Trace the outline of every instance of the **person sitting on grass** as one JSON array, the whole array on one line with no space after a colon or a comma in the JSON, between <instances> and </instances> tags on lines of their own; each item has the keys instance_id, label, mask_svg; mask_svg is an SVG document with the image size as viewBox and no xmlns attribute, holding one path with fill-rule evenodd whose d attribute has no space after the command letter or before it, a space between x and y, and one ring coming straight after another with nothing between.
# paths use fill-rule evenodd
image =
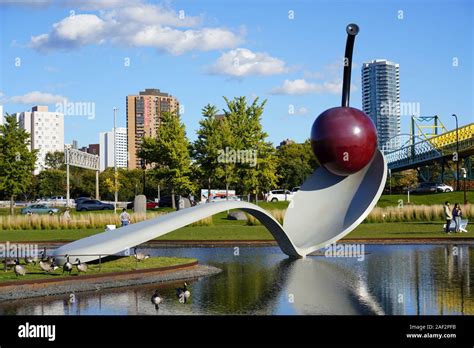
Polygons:
<instances>
[{"instance_id":1,"label":"person sitting on grass","mask_svg":"<svg viewBox=\"0 0 474 348\"><path fill-rule=\"evenodd\" d=\"M444 207L444 214L446 222L445 232L448 234L450 234L450 228L451 222L453 217L450 208L450 203L447 201L446 200Z\"/></svg>"},{"instance_id":2,"label":"person sitting on grass","mask_svg":"<svg viewBox=\"0 0 474 348\"><path fill-rule=\"evenodd\" d=\"M130 224L130 216L126 210L125 207L122 211L122 213L120 215L121 225L122 227L126 226Z\"/></svg>"},{"instance_id":3,"label":"person sitting on grass","mask_svg":"<svg viewBox=\"0 0 474 348\"><path fill-rule=\"evenodd\" d=\"M456 203L453 209L452 214L455 224L455 231L456 233L460 233L461 231L461 220L462 212L460 208L459 203Z\"/></svg>"}]
</instances>

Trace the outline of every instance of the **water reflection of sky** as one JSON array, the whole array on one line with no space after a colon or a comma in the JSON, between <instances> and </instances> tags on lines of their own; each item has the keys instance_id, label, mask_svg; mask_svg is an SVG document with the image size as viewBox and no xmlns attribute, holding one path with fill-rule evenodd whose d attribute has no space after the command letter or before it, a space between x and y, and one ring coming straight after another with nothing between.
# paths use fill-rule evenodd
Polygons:
<instances>
[{"instance_id":1,"label":"water reflection of sky","mask_svg":"<svg viewBox=\"0 0 474 348\"><path fill-rule=\"evenodd\" d=\"M204 264L211 264L224 270L221 274L211 277L205 277L191 282L192 300L184 305L177 302L174 288L180 284L160 284L75 294L75 301L71 303L69 295L25 300L0 304L0 314L65 315L124 315L147 314L153 315L210 314L218 315L233 314L287 315L302 314L422 314L474 314L474 294L471 286L474 273L473 246L462 245L365 245L365 260L359 261L355 258L327 258L323 256L312 256L299 260L290 260L276 248L240 248L238 256L234 255L234 248L164 248L143 250L154 255L194 257ZM151 295L157 287L165 300L157 313L150 302Z\"/></svg>"}]
</instances>

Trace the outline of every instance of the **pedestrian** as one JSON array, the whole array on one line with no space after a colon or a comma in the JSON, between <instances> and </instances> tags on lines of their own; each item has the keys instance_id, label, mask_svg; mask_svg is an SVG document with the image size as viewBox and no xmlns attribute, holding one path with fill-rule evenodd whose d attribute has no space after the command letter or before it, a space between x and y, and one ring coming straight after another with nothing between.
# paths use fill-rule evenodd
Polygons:
<instances>
[{"instance_id":1,"label":"pedestrian","mask_svg":"<svg viewBox=\"0 0 474 348\"><path fill-rule=\"evenodd\" d=\"M69 207L67 207L63 214L62 219L63 217L63 222L68 223L71 219L70 211Z\"/></svg>"},{"instance_id":2,"label":"pedestrian","mask_svg":"<svg viewBox=\"0 0 474 348\"><path fill-rule=\"evenodd\" d=\"M459 203L456 203L454 206L452 213L453 218L455 223L455 231L456 233L461 232L460 227L461 229L461 220L462 212L460 208Z\"/></svg>"},{"instance_id":3,"label":"pedestrian","mask_svg":"<svg viewBox=\"0 0 474 348\"><path fill-rule=\"evenodd\" d=\"M446 225L445 232L448 234L450 234L450 230L451 222L453 218L450 208L450 203L447 201L446 200L444 207L444 216L446 221Z\"/></svg>"},{"instance_id":4,"label":"pedestrian","mask_svg":"<svg viewBox=\"0 0 474 348\"><path fill-rule=\"evenodd\" d=\"M120 215L121 225L122 227L126 226L130 224L130 216L126 210L127 209L123 208L122 213Z\"/></svg>"}]
</instances>

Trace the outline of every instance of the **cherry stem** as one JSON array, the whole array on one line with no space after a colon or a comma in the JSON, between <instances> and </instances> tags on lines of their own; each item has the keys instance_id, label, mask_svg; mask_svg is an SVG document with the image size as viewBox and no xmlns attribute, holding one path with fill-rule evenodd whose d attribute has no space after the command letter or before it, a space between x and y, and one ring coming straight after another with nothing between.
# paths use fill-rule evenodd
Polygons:
<instances>
[{"instance_id":1,"label":"cherry stem","mask_svg":"<svg viewBox=\"0 0 474 348\"><path fill-rule=\"evenodd\" d=\"M342 99L341 103L342 107L349 107L351 75L352 63L353 50L355 38L359 31L359 27L355 24L350 24L346 27L347 37L345 52L343 80Z\"/></svg>"}]
</instances>

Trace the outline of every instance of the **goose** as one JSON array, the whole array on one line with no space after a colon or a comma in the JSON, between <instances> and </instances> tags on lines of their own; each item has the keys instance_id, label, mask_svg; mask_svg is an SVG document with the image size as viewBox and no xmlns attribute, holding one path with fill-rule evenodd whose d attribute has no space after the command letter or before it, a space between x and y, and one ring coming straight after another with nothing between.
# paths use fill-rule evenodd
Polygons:
<instances>
[{"instance_id":1,"label":"goose","mask_svg":"<svg viewBox=\"0 0 474 348\"><path fill-rule=\"evenodd\" d=\"M48 272L48 273L53 271L57 269L59 267L51 263L46 262L48 261L42 261L42 259L39 263L40 267L43 271Z\"/></svg>"},{"instance_id":2,"label":"goose","mask_svg":"<svg viewBox=\"0 0 474 348\"><path fill-rule=\"evenodd\" d=\"M69 255L65 255L66 257L66 261L63 266L63 273L66 272L70 275L73 268L72 264L69 261Z\"/></svg>"},{"instance_id":3,"label":"goose","mask_svg":"<svg viewBox=\"0 0 474 348\"><path fill-rule=\"evenodd\" d=\"M183 287L184 288L177 288L176 290L176 294L179 301L183 303L186 303L189 298L191 295L191 294L187 287L187 283L185 281Z\"/></svg>"},{"instance_id":4,"label":"goose","mask_svg":"<svg viewBox=\"0 0 474 348\"><path fill-rule=\"evenodd\" d=\"M42 258L41 256L42 261L48 262L49 263L53 263L54 261L54 257L50 256L47 256L46 249L46 247L44 247L44 248L41 254L42 254Z\"/></svg>"},{"instance_id":5,"label":"goose","mask_svg":"<svg viewBox=\"0 0 474 348\"><path fill-rule=\"evenodd\" d=\"M6 260L2 260L2 263L6 263L7 268L10 267L11 267L16 265L16 261L13 259L7 258Z\"/></svg>"},{"instance_id":6,"label":"goose","mask_svg":"<svg viewBox=\"0 0 474 348\"><path fill-rule=\"evenodd\" d=\"M155 291L151 298L151 302L155 305L155 309L158 310L159 308L159 304L162 303L163 299L159 296L159 294L158 290L155 290Z\"/></svg>"},{"instance_id":7,"label":"goose","mask_svg":"<svg viewBox=\"0 0 474 348\"><path fill-rule=\"evenodd\" d=\"M21 267L20 262L18 258L14 267L14 271L17 277L18 276L25 276L26 272L26 270L22 265Z\"/></svg>"},{"instance_id":8,"label":"goose","mask_svg":"<svg viewBox=\"0 0 474 348\"><path fill-rule=\"evenodd\" d=\"M30 256L26 256L24 259L25 263L28 264L32 264L32 262L35 266L37 262L38 260L38 259L35 255L35 257Z\"/></svg>"},{"instance_id":9,"label":"goose","mask_svg":"<svg viewBox=\"0 0 474 348\"><path fill-rule=\"evenodd\" d=\"M79 258L76 258L76 262L77 262L76 266L78 271L78 273L84 272L85 274L87 271L88 267L86 263L81 263L81 262Z\"/></svg>"},{"instance_id":10,"label":"goose","mask_svg":"<svg viewBox=\"0 0 474 348\"><path fill-rule=\"evenodd\" d=\"M150 255L148 254L143 254L145 253L139 252L137 254L136 248L134 248L134 256L138 261L142 261L150 257Z\"/></svg>"}]
</instances>

